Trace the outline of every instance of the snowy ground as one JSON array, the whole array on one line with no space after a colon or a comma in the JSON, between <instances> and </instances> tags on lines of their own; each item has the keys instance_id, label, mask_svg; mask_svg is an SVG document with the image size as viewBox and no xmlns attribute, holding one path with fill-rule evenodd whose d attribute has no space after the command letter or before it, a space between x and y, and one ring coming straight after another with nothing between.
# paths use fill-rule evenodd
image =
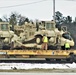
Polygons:
<instances>
[{"instance_id":1,"label":"snowy ground","mask_svg":"<svg viewBox=\"0 0 76 75\"><path fill-rule=\"evenodd\" d=\"M35 64L27 63L0 63L0 70L10 70L15 68L18 69L26 69L24 70L33 69L76 69L76 63L75 63L69 64L71 63L63 64L45 64L47 63L41 64L37 64L33 63Z\"/></svg>"}]
</instances>

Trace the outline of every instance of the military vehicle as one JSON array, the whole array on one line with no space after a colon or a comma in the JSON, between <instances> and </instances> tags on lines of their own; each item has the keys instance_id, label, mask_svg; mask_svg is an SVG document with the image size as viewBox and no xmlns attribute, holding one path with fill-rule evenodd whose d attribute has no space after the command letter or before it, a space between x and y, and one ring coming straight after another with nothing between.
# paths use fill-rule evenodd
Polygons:
<instances>
[{"instance_id":1,"label":"military vehicle","mask_svg":"<svg viewBox=\"0 0 76 75\"><path fill-rule=\"evenodd\" d=\"M6 43L6 45L10 43L11 39L13 36L14 32L12 31L10 31L9 23L5 22L0 22L0 49L2 49L2 48Z\"/></svg>"},{"instance_id":2,"label":"military vehicle","mask_svg":"<svg viewBox=\"0 0 76 75\"><path fill-rule=\"evenodd\" d=\"M1 33L0 32L1 37L0 35L0 40L1 42L0 47L1 45L2 44L3 46L2 47L6 48L8 50L4 50L0 49L0 61L3 60L9 61L10 60L14 60L12 61L17 60L15 61L20 60L26 60L28 61L30 59L35 60L33 59L38 60L45 60L49 61L51 60L55 60L60 62L61 61L66 62L64 61L68 61L75 62L76 60L76 50L60 50L62 49L58 50L59 49L55 50L51 50L53 49L47 50L38 49L34 49L36 50L32 49L33 46L32 45L33 43L37 44L37 47L42 44L42 38L45 33L49 39L49 44L50 46L54 46L55 48L55 46L60 47L64 46L64 45L66 41L71 45L69 46L74 46L74 42L70 35L67 31L68 30L64 31L64 29L62 26L61 30L57 30L59 29L54 26L56 25L55 22L51 21L44 21L46 22L42 22L40 25L39 29L36 28L36 25L28 23L24 25L22 29L21 28L20 33L17 37L16 33L15 35L14 32L10 30L9 25L8 23L0 23L0 27L1 25L0 29ZM9 50L9 48L7 48L12 41L14 42L14 47L15 47L18 49ZM28 43L30 47L31 47L31 49L29 50L25 48L27 47L26 46L28 47L27 43ZM24 50L18 48L20 47L21 47L23 48L23 49ZM25 47L24 49L23 47ZM25 44L24 43L25 41ZM3 44L2 43L5 43Z\"/></svg>"},{"instance_id":3,"label":"military vehicle","mask_svg":"<svg viewBox=\"0 0 76 75\"><path fill-rule=\"evenodd\" d=\"M8 22L0 22L0 49L10 49L11 47L11 43L14 42L15 42L14 47L16 47L19 43L21 45L20 41L22 40L15 34L14 33L11 29L10 31L10 26Z\"/></svg>"},{"instance_id":4,"label":"military vehicle","mask_svg":"<svg viewBox=\"0 0 76 75\"><path fill-rule=\"evenodd\" d=\"M37 25L39 25L39 27L37 30L37 26L34 24L29 23L25 23L25 25L19 26L17 26L14 28L16 32L14 33L19 32L16 34L21 34L19 35L22 39L24 45L25 44L29 43L27 44L32 43L36 43L37 45L41 45L42 43L42 38L44 34L48 37L49 41L48 45L49 45L50 48L52 46L53 47L65 49L65 46L64 46L67 41L70 45L72 48L74 45L74 41L72 37L71 37L69 32L67 31L67 27L61 27L61 29L60 31L57 27L56 29L56 23L53 21L41 21L41 23Z\"/></svg>"}]
</instances>

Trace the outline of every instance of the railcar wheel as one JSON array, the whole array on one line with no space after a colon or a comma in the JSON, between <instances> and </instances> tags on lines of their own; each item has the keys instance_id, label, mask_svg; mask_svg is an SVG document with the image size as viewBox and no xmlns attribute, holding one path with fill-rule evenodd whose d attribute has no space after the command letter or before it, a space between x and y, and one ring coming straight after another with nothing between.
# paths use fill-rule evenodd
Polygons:
<instances>
[{"instance_id":1,"label":"railcar wheel","mask_svg":"<svg viewBox=\"0 0 76 75\"><path fill-rule=\"evenodd\" d=\"M71 62L75 62L75 57L73 53L71 55L70 53L70 58Z\"/></svg>"},{"instance_id":2,"label":"railcar wheel","mask_svg":"<svg viewBox=\"0 0 76 75\"><path fill-rule=\"evenodd\" d=\"M35 37L36 44L41 45L42 43L42 36L36 36L36 39Z\"/></svg>"},{"instance_id":3,"label":"railcar wheel","mask_svg":"<svg viewBox=\"0 0 76 75\"><path fill-rule=\"evenodd\" d=\"M51 59L50 58L46 58L46 61L50 61Z\"/></svg>"},{"instance_id":4,"label":"railcar wheel","mask_svg":"<svg viewBox=\"0 0 76 75\"><path fill-rule=\"evenodd\" d=\"M69 62L72 60L70 58L66 58L66 61Z\"/></svg>"}]
</instances>

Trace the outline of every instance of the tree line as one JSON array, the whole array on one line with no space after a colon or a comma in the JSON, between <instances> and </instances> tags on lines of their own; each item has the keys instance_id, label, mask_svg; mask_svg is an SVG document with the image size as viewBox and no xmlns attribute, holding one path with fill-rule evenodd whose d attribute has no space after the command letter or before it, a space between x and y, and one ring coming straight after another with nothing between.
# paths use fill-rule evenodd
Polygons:
<instances>
[{"instance_id":1,"label":"tree line","mask_svg":"<svg viewBox=\"0 0 76 75\"><path fill-rule=\"evenodd\" d=\"M7 16L3 16L3 18L0 18L0 22L9 22L10 25L12 25L12 30L14 27L14 25L18 25L16 24L21 25L22 25L26 22L32 22L33 24L33 20L31 20L27 17L23 16L22 15L17 13L18 12L11 12L11 14L8 19ZM60 25L60 24L64 23L69 24L67 23L72 23L76 24L76 16L74 21L73 19L72 21L72 17L69 15L65 16L67 17L63 16L63 15L60 11L56 11L55 14L55 18L56 24Z\"/></svg>"}]
</instances>

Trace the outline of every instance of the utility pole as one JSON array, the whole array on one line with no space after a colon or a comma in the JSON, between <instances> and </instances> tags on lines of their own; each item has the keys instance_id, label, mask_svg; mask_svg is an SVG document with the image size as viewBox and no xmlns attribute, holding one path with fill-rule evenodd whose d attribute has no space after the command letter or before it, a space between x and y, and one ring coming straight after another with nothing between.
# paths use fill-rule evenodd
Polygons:
<instances>
[{"instance_id":1,"label":"utility pole","mask_svg":"<svg viewBox=\"0 0 76 75\"><path fill-rule=\"evenodd\" d=\"M53 0L53 19L55 22L55 0Z\"/></svg>"}]
</instances>

